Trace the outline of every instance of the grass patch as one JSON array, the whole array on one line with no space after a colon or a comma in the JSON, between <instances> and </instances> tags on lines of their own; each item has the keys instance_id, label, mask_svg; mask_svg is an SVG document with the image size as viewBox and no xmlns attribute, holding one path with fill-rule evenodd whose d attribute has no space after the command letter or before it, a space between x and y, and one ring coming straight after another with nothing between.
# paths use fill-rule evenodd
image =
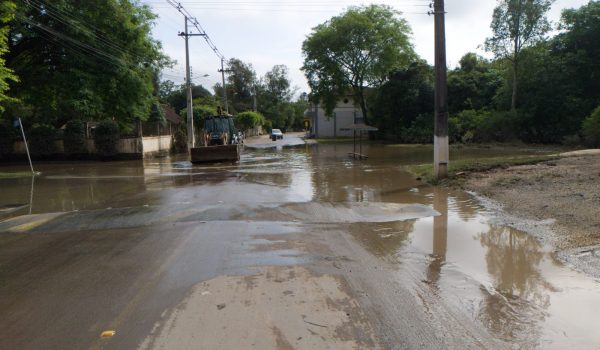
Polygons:
<instances>
[{"instance_id":1,"label":"grass patch","mask_svg":"<svg viewBox=\"0 0 600 350\"><path fill-rule=\"evenodd\" d=\"M435 178L433 172L433 164L409 165L404 167L406 170L425 181L431 184L441 184L458 185L460 188L461 182L465 179L464 175L475 172L483 172L499 168L504 169L511 166L535 164L555 159L556 157L552 155L540 155L530 156L525 155L521 156L513 156L489 158L476 159L450 160L448 172L448 178L440 181Z\"/></svg>"},{"instance_id":2,"label":"grass patch","mask_svg":"<svg viewBox=\"0 0 600 350\"><path fill-rule=\"evenodd\" d=\"M352 143L354 138L350 137L339 137L335 138L331 137L333 138L319 138L313 139L316 141L321 144L333 144L348 143ZM363 139L363 143L364 143L368 140ZM358 138L356 140L358 143Z\"/></svg>"},{"instance_id":3,"label":"grass patch","mask_svg":"<svg viewBox=\"0 0 600 350\"><path fill-rule=\"evenodd\" d=\"M0 172L0 179L20 178L21 177L31 177L32 175L33 174L29 171L25 172Z\"/></svg>"}]
</instances>

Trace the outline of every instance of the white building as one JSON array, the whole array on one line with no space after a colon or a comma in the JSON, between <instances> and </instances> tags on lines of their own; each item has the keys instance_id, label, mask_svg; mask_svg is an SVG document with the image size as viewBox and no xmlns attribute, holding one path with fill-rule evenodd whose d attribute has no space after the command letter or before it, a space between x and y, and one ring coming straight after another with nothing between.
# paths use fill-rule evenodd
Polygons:
<instances>
[{"instance_id":1,"label":"white building","mask_svg":"<svg viewBox=\"0 0 600 350\"><path fill-rule=\"evenodd\" d=\"M356 123L363 123L363 117L361 109L355 105L352 99L345 98L339 101L331 116L327 116L323 107L315 104L310 106L308 110L304 113L305 119L310 121L310 135L317 138L330 137L346 137L353 136L353 131L341 129L347 128Z\"/></svg>"}]
</instances>

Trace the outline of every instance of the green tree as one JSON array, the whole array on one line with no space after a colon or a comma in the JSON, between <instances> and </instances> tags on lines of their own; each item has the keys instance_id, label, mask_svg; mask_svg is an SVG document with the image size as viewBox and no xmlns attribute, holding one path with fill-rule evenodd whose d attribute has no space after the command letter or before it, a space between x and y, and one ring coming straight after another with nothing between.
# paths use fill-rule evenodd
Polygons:
<instances>
[{"instance_id":1,"label":"green tree","mask_svg":"<svg viewBox=\"0 0 600 350\"><path fill-rule=\"evenodd\" d=\"M167 103L174 109L177 114L187 107L187 96L186 85L184 84L177 86L171 81L164 81L160 83L159 90L159 97L161 101ZM212 94L205 88L201 85L192 85L192 91L193 105L199 104L210 105L216 107L217 103Z\"/></svg>"},{"instance_id":2,"label":"green tree","mask_svg":"<svg viewBox=\"0 0 600 350\"><path fill-rule=\"evenodd\" d=\"M367 123L367 109L365 101L365 91L371 87L379 87L385 81L390 71L406 66L416 58L410 39L411 31L407 22L401 18L399 12L386 5L371 5L360 7L351 7L343 14L336 16L314 28L308 38L303 42L304 70L314 97L324 105L328 116L332 113L339 97L351 93L360 108Z\"/></svg>"},{"instance_id":3,"label":"green tree","mask_svg":"<svg viewBox=\"0 0 600 350\"><path fill-rule=\"evenodd\" d=\"M72 120L66 123L64 131L63 140L65 153L72 155L87 153L86 144L85 125L82 121L78 120Z\"/></svg>"},{"instance_id":4,"label":"green tree","mask_svg":"<svg viewBox=\"0 0 600 350\"><path fill-rule=\"evenodd\" d=\"M600 103L600 66L597 61L600 56L600 45L598 39L600 35L600 1L592 1L577 9L570 9L563 11L560 27L563 31L550 42L553 60L561 63L560 73L565 77L564 83L568 83L568 88L570 99L565 103L575 104L577 108L572 112L580 118L586 118Z\"/></svg>"},{"instance_id":5,"label":"green tree","mask_svg":"<svg viewBox=\"0 0 600 350\"><path fill-rule=\"evenodd\" d=\"M236 126L238 129L244 132L247 130L252 128L258 125L262 125L264 123L265 119L263 115L257 112L249 111L245 111L247 112L242 112L237 115L235 120Z\"/></svg>"},{"instance_id":6,"label":"green tree","mask_svg":"<svg viewBox=\"0 0 600 350\"><path fill-rule=\"evenodd\" d=\"M11 21L14 17L16 6L13 1L2 1L0 4L0 115L4 110L4 106L6 102L14 100L5 95L9 88L9 81L17 82L18 80L12 69L5 66L7 65L3 56L8 52L8 38L9 26L6 24Z\"/></svg>"},{"instance_id":7,"label":"green tree","mask_svg":"<svg viewBox=\"0 0 600 350\"><path fill-rule=\"evenodd\" d=\"M584 120L582 127L582 131L586 145L590 147L600 147L600 106L593 111L591 115Z\"/></svg>"},{"instance_id":8,"label":"green tree","mask_svg":"<svg viewBox=\"0 0 600 350\"><path fill-rule=\"evenodd\" d=\"M270 71L266 73L263 79L265 93L273 100L279 102L290 102L293 92L291 88L291 83L288 74L289 71L286 65L275 65Z\"/></svg>"},{"instance_id":9,"label":"green tree","mask_svg":"<svg viewBox=\"0 0 600 350\"><path fill-rule=\"evenodd\" d=\"M292 107L291 102L293 91L291 87L291 82L288 76L288 68L284 65L276 65L261 79L260 83L257 87L258 110L268 119L273 121L273 124L277 127L285 129L289 123L290 115Z\"/></svg>"},{"instance_id":10,"label":"green tree","mask_svg":"<svg viewBox=\"0 0 600 350\"><path fill-rule=\"evenodd\" d=\"M539 43L522 51L520 60L521 70L520 78L519 107L524 113L519 113L519 138L525 142L548 143L559 143L566 139L575 140L579 138L583 122L600 103L600 68L597 58L600 54L600 46L597 39L600 35L600 2L590 2L577 9L570 9L563 11L560 27L562 31L549 41ZM504 92L503 100L509 94Z\"/></svg>"},{"instance_id":11,"label":"green tree","mask_svg":"<svg viewBox=\"0 0 600 350\"><path fill-rule=\"evenodd\" d=\"M170 62L162 52L160 43L151 38L151 30L156 17L148 6L137 0L117 0L95 1L65 0L50 1L32 0L19 0L15 19L11 24L7 65L14 70L21 80L11 91L23 104L12 108L11 113L25 116L29 123L41 122L59 126L72 119L95 120L113 118L125 129L130 128L135 119L147 119L152 104L155 100L156 81L159 70Z\"/></svg>"},{"instance_id":12,"label":"green tree","mask_svg":"<svg viewBox=\"0 0 600 350\"><path fill-rule=\"evenodd\" d=\"M227 95L229 111L230 113L234 114L241 111L252 110L253 104L253 98L256 86L258 84L256 74L251 64L248 64L236 58L232 58L227 63L227 68L228 73L226 73L227 85ZM223 97L223 92L222 85L218 83L212 88L220 101Z\"/></svg>"},{"instance_id":13,"label":"green tree","mask_svg":"<svg viewBox=\"0 0 600 350\"><path fill-rule=\"evenodd\" d=\"M197 104L193 104L193 111L192 116L193 114L194 128L197 130L204 128L204 120L209 116L213 116L217 115L217 108L213 106L207 105ZM180 115L184 121L187 117L187 108L181 109Z\"/></svg>"},{"instance_id":14,"label":"green tree","mask_svg":"<svg viewBox=\"0 0 600 350\"><path fill-rule=\"evenodd\" d=\"M461 58L459 67L449 72L448 77L448 98L449 104L448 108L450 113L458 113L464 110L491 108L494 104L494 98L504 81L503 70L498 63L491 63L474 53L467 53Z\"/></svg>"},{"instance_id":15,"label":"green tree","mask_svg":"<svg viewBox=\"0 0 600 350\"><path fill-rule=\"evenodd\" d=\"M511 110L515 110L517 105L518 71L520 54L522 49L544 39L544 36L551 28L550 24L546 17L546 13L550 8L554 0L498 0L498 5L494 10L491 25L493 35L485 41L486 50L493 52L499 58L506 58L511 61L512 69L512 87Z\"/></svg>"},{"instance_id":16,"label":"green tree","mask_svg":"<svg viewBox=\"0 0 600 350\"><path fill-rule=\"evenodd\" d=\"M433 129L433 118L418 118L424 115L433 115L433 100L434 96L433 83L433 69L424 61L417 61L406 67L391 72L387 81L369 97L369 103L371 107L373 118L372 123L379 128L378 134L384 138L404 142L423 142L421 137L417 138L410 137L408 130L423 135ZM430 133L425 142L430 142L432 138ZM417 131L421 126L426 129Z\"/></svg>"}]
</instances>

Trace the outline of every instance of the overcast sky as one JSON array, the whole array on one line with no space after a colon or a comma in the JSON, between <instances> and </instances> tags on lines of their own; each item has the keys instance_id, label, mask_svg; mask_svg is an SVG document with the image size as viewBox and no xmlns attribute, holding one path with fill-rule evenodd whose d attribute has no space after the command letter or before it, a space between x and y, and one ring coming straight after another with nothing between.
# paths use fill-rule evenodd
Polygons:
<instances>
[{"instance_id":1,"label":"overcast sky","mask_svg":"<svg viewBox=\"0 0 600 350\"><path fill-rule=\"evenodd\" d=\"M412 41L417 53L432 65L434 56L433 16L426 15L430 1L426 0L385 0L374 2L355 0L342 1L326 0L180 0L181 4L195 17L218 48L226 58L237 58L252 65L260 78L276 64L285 64L289 69L289 77L300 92L309 90L301 68L303 60L301 50L302 42L315 26L341 13L349 6L374 3L390 5L401 12L412 28ZM449 67L455 67L462 56L469 51L490 57L480 47L491 32L489 26L496 0L446 0L446 22L447 62ZM153 32L155 38L162 42L165 52L178 63L173 69L165 70L163 78L182 83L185 75L185 51L184 40L176 34L183 30L184 20L182 15L165 0L142 0L150 5L159 16ZM217 71L220 67L220 61L201 37L191 37L190 42L190 62L193 73L193 82L210 88L222 78ZM552 22L558 23L562 9L575 8L587 3L587 0L556 0L549 15Z\"/></svg>"}]
</instances>

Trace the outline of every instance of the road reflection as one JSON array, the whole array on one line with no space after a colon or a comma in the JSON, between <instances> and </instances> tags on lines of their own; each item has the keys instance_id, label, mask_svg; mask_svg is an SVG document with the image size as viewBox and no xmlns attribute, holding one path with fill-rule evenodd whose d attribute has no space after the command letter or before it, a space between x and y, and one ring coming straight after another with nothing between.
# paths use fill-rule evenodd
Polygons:
<instances>
[{"instance_id":1,"label":"road reflection","mask_svg":"<svg viewBox=\"0 0 600 350\"><path fill-rule=\"evenodd\" d=\"M38 165L42 175L34 178L0 179L0 207L18 208L12 215L95 210L108 221L113 221L110 213L104 215L107 208L120 208L124 211L143 214L151 209L177 217L184 215L178 208L195 209L189 215L206 215L202 208L211 206L215 217L241 220L266 219L256 203L270 203L267 217L271 220L301 220L317 211L336 213L339 208L352 208L351 203L379 204L423 204L438 211L440 216L402 221L345 223L333 220L331 224L349 234L367 251L384 262L394 273L390 278L401 274L422 290L433 291L435 301L462 311L468 320L476 323L508 346L568 348L576 345L600 344L600 335L595 329L600 320L600 284L566 268L556 261L549 250L527 234L494 223L489 214L470 194L425 185L403 170L401 165L421 161L431 154L430 150L387 147L382 145L367 145L363 151L369 155L369 161L354 161L346 158L351 146L334 144L285 150L262 149L245 152L239 164L193 166L183 157L130 162L98 163L51 163ZM386 208L374 204L372 208ZM377 214L387 215L383 209Z\"/></svg>"},{"instance_id":2,"label":"road reflection","mask_svg":"<svg viewBox=\"0 0 600 350\"><path fill-rule=\"evenodd\" d=\"M447 190L435 187L433 191L433 208L441 214L433 218L433 228L432 251L430 257L430 262L427 271L427 281L435 286L436 286L440 278L441 270L446 260L448 232L448 195Z\"/></svg>"}]
</instances>

